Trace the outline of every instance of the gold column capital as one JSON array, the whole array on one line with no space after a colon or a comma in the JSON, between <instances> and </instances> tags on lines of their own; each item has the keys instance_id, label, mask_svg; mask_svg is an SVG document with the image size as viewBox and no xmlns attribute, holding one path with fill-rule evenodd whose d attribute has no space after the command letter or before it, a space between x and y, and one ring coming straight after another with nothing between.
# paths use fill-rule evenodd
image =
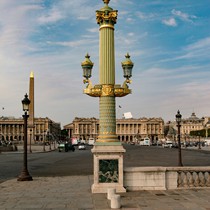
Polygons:
<instances>
[{"instance_id":1,"label":"gold column capital","mask_svg":"<svg viewBox=\"0 0 210 210\"><path fill-rule=\"evenodd\" d=\"M105 8L101 8L103 9L101 10L96 11L96 18L97 24L99 24L101 26L105 25L109 25L113 26L115 23L116 25L118 12L117 10L113 10L109 7L108 6L106 10L106 6Z\"/></svg>"}]
</instances>

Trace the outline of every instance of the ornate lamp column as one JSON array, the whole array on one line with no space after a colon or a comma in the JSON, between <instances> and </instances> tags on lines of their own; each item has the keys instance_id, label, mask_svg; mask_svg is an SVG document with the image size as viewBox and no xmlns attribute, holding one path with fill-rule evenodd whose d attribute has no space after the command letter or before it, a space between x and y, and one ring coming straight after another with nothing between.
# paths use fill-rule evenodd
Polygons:
<instances>
[{"instance_id":1,"label":"ornate lamp column","mask_svg":"<svg viewBox=\"0 0 210 210\"><path fill-rule=\"evenodd\" d=\"M116 134L116 120L115 97L123 97L132 92L128 87L127 83L131 83L130 77L132 76L132 72L133 64L128 53L124 62L122 62L122 66L126 80L122 86L115 84L115 60L114 37L114 25L116 24L117 16L117 11L108 6L110 0L103 0L105 6L96 12L96 20L100 27L99 31L99 84L94 86L93 86L90 80L93 64L88 53L81 65L83 69L84 83L88 83L87 87L84 89L84 93L93 97L99 97L99 135L92 150L94 157L94 183L92 187L92 193L106 193L108 187L115 187L118 192L124 192L126 191L123 185L123 154L125 151Z\"/></svg>"},{"instance_id":2,"label":"ornate lamp column","mask_svg":"<svg viewBox=\"0 0 210 210\"><path fill-rule=\"evenodd\" d=\"M175 115L177 124L178 132L178 166L183 166L182 161L181 146L180 134L181 122L182 115L181 115L179 110L178 109L176 116Z\"/></svg>"},{"instance_id":3,"label":"ornate lamp column","mask_svg":"<svg viewBox=\"0 0 210 210\"><path fill-rule=\"evenodd\" d=\"M23 109L24 113L23 117L24 121L24 149L23 164L23 168L21 173L17 180L18 181L31 181L33 180L31 175L29 174L27 164L28 166L27 161L27 121L29 116L27 112L29 111L29 107L30 101L28 98L28 97L27 93L22 101Z\"/></svg>"}]
</instances>

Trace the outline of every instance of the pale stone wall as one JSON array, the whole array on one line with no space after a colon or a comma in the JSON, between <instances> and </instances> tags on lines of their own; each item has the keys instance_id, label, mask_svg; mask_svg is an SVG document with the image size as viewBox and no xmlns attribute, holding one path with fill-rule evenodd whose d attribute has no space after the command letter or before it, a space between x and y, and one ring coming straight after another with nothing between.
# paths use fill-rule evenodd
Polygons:
<instances>
[{"instance_id":1,"label":"pale stone wall","mask_svg":"<svg viewBox=\"0 0 210 210\"><path fill-rule=\"evenodd\" d=\"M195 188L210 187L210 167L129 167L124 169L124 186L128 191L147 190L157 190L178 189L184 189Z\"/></svg>"}]
</instances>

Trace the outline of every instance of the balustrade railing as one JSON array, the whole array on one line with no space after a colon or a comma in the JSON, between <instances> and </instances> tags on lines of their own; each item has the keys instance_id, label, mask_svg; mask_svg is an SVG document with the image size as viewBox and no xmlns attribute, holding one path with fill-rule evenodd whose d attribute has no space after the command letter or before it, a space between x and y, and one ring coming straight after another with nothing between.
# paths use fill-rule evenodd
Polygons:
<instances>
[{"instance_id":1,"label":"balustrade railing","mask_svg":"<svg viewBox=\"0 0 210 210\"><path fill-rule=\"evenodd\" d=\"M180 188L187 188L204 187L210 187L210 171L177 171L178 174L177 179L177 187Z\"/></svg>"}]
</instances>

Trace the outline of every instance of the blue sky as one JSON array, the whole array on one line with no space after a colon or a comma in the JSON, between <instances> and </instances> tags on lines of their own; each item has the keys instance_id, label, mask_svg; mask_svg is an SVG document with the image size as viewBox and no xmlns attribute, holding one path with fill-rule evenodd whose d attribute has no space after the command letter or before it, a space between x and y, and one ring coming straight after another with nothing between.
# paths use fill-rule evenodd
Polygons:
<instances>
[{"instance_id":1,"label":"blue sky","mask_svg":"<svg viewBox=\"0 0 210 210\"><path fill-rule=\"evenodd\" d=\"M35 117L48 117L64 125L69 123L76 117L99 117L99 100L83 94L84 88L81 65L87 52L91 55L91 59L94 64L92 82L98 84L99 37L98 26L95 19L95 11L104 6L102 0L0 0L0 7L0 101L1 111L0 115L21 117L22 113L21 101L27 91L28 94L30 71L34 71L35 81ZM194 111L198 117L210 116L210 0L154 0L111 0L109 6L118 10L118 19L115 28L115 38L116 84L122 84L124 80L121 65L124 56L128 51L134 64L132 82L130 86L133 92L131 95L121 98L116 98L116 109L118 119L125 112L131 112L134 118L147 117L162 117L165 121L173 120L178 108L185 119Z\"/></svg>"}]
</instances>

